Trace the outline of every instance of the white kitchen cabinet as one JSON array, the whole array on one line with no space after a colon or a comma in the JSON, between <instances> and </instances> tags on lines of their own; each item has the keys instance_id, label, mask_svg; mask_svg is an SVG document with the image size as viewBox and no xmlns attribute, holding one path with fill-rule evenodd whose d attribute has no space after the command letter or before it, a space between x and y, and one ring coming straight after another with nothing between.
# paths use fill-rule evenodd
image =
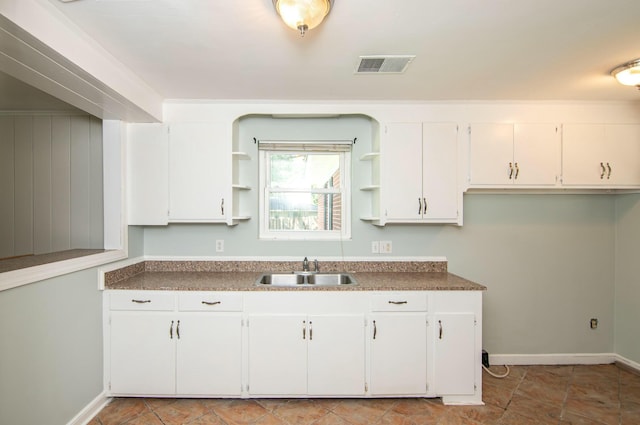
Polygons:
<instances>
[{"instance_id":1,"label":"white kitchen cabinet","mask_svg":"<svg viewBox=\"0 0 640 425\"><path fill-rule=\"evenodd\" d=\"M563 185L572 186L598 187L603 186L614 188L640 187L640 125L630 124L564 124L563 131L562 154L563 152L562 174Z\"/></svg>"},{"instance_id":2,"label":"white kitchen cabinet","mask_svg":"<svg viewBox=\"0 0 640 425\"><path fill-rule=\"evenodd\" d=\"M120 311L110 313L110 390L113 394L132 395L162 395L175 393L175 321L170 313L160 312Z\"/></svg>"},{"instance_id":3,"label":"white kitchen cabinet","mask_svg":"<svg viewBox=\"0 0 640 425\"><path fill-rule=\"evenodd\" d=\"M249 320L249 393L253 395L272 396L301 395L325 395L342 396L363 395L365 391L364 340L364 315L268 315L250 315Z\"/></svg>"},{"instance_id":4,"label":"white kitchen cabinet","mask_svg":"<svg viewBox=\"0 0 640 425\"><path fill-rule=\"evenodd\" d=\"M460 217L459 210L460 192L458 188L458 156L457 125L450 123L388 123L384 125L380 153L380 224L421 222L428 223L458 223Z\"/></svg>"},{"instance_id":5,"label":"white kitchen cabinet","mask_svg":"<svg viewBox=\"0 0 640 425\"><path fill-rule=\"evenodd\" d=\"M127 124L127 171L128 225L168 225L169 194L168 127L162 124Z\"/></svg>"},{"instance_id":6,"label":"white kitchen cabinet","mask_svg":"<svg viewBox=\"0 0 640 425\"><path fill-rule=\"evenodd\" d=\"M180 323L180 333L176 342L177 347L176 360L176 393L184 396L193 395L241 395L241 351L242 319L240 313L194 313L193 315L181 314L177 316Z\"/></svg>"},{"instance_id":7,"label":"white kitchen cabinet","mask_svg":"<svg viewBox=\"0 0 640 425\"><path fill-rule=\"evenodd\" d=\"M375 396L423 395L427 393L427 314L428 298L425 292L401 291L403 292L376 292L371 295L371 303L370 326L368 335L371 355L370 374L370 393Z\"/></svg>"},{"instance_id":8,"label":"white kitchen cabinet","mask_svg":"<svg viewBox=\"0 0 640 425\"><path fill-rule=\"evenodd\" d=\"M433 370L432 390L442 398L444 404L452 404L474 402L481 402L481 385L482 373L480 364L481 354L481 316L482 302L480 293L471 291L440 291L434 295L434 315L432 321L433 360L432 364Z\"/></svg>"},{"instance_id":9,"label":"white kitchen cabinet","mask_svg":"<svg viewBox=\"0 0 640 425\"><path fill-rule=\"evenodd\" d=\"M555 124L538 124L479 123L470 125L469 132L469 181L470 187L496 187L503 188L516 186L533 187L547 187L556 185L560 174L561 156L561 146L559 126Z\"/></svg>"},{"instance_id":10,"label":"white kitchen cabinet","mask_svg":"<svg viewBox=\"0 0 640 425\"><path fill-rule=\"evenodd\" d=\"M231 127L224 123L200 122L190 122L186 123L172 123L169 127L169 222L226 222L227 217L231 215L230 209L232 204L231 195L232 188L231 163Z\"/></svg>"},{"instance_id":11,"label":"white kitchen cabinet","mask_svg":"<svg viewBox=\"0 0 640 425\"><path fill-rule=\"evenodd\" d=\"M371 370L370 393L375 396L387 396L418 395L427 393L427 318L426 313L373 313L370 319L371 327L370 331L371 345Z\"/></svg>"},{"instance_id":12,"label":"white kitchen cabinet","mask_svg":"<svg viewBox=\"0 0 640 425\"><path fill-rule=\"evenodd\" d=\"M434 361L436 365L434 380L436 384L436 391L442 395L472 395L475 391L475 364L474 360L475 350L474 338L475 330L475 315L471 313L440 313L435 315L434 321L436 336L434 347Z\"/></svg>"},{"instance_id":13,"label":"white kitchen cabinet","mask_svg":"<svg viewBox=\"0 0 640 425\"><path fill-rule=\"evenodd\" d=\"M305 291L109 291L105 299L105 378L108 396L224 397L442 397L444 404L480 404L482 400L481 342L482 338L482 291Z\"/></svg>"},{"instance_id":14,"label":"white kitchen cabinet","mask_svg":"<svg viewBox=\"0 0 640 425\"><path fill-rule=\"evenodd\" d=\"M222 302L217 296L195 292L179 295L181 311L176 310L175 292L137 291L119 291L111 294L109 326L110 390L113 395L198 396L240 396L242 389L242 317L240 312L235 312L238 302L223 295ZM196 297L201 305L195 304Z\"/></svg>"}]
</instances>

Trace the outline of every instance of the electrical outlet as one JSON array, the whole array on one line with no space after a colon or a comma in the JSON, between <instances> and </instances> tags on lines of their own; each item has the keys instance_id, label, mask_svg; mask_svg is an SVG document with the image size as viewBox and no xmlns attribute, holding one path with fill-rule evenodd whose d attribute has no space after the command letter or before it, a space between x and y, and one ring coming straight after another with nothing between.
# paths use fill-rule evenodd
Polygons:
<instances>
[{"instance_id":1,"label":"electrical outlet","mask_svg":"<svg viewBox=\"0 0 640 425\"><path fill-rule=\"evenodd\" d=\"M379 241L372 241L371 246L371 253L376 254L378 254L380 251L380 245Z\"/></svg>"},{"instance_id":2,"label":"electrical outlet","mask_svg":"<svg viewBox=\"0 0 640 425\"><path fill-rule=\"evenodd\" d=\"M591 318L590 321L590 328L593 329L597 329L598 325L598 319L596 318Z\"/></svg>"},{"instance_id":3,"label":"electrical outlet","mask_svg":"<svg viewBox=\"0 0 640 425\"><path fill-rule=\"evenodd\" d=\"M388 254L392 253L392 241L380 241L380 248L379 246L380 253Z\"/></svg>"},{"instance_id":4,"label":"electrical outlet","mask_svg":"<svg viewBox=\"0 0 640 425\"><path fill-rule=\"evenodd\" d=\"M224 252L224 240L216 240L216 244L215 246L216 252Z\"/></svg>"}]
</instances>

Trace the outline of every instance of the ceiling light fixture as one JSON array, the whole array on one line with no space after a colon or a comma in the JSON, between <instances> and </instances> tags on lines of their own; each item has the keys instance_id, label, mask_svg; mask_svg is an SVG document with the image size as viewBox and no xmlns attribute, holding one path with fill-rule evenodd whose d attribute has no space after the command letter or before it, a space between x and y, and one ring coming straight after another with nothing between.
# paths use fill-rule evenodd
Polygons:
<instances>
[{"instance_id":1,"label":"ceiling light fixture","mask_svg":"<svg viewBox=\"0 0 640 425\"><path fill-rule=\"evenodd\" d=\"M300 32L303 37L307 31L314 28L319 25L330 10L334 0L273 0L273 4L277 12L285 23L289 27Z\"/></svg>"},{"instance_id":2,"label":"ceiling light fixture","mask_svg":"<svg viewBox=\"0 0 640 425\"><path fill-rule=\"evenodd\" d=\"M628 62L613 69L611 73L621 84L629 86L636 86L640 90L640 58Z\"/></svg>"}]
</instances>

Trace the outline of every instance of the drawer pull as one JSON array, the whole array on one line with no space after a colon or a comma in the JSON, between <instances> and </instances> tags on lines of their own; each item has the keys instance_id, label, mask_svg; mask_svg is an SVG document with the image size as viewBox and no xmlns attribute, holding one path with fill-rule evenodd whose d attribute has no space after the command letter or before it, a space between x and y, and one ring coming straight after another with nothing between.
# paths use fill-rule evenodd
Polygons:
<instances>
[{"instance_id":1,"label":"drawer pull","mask_svg":"<svg viewBox=\"0 0 640 425\"><path fill-rule=\"evenodd\" d=\"M143 304L147 303L151 303L151 300L144 300L132 299L131 301L134 303Z\"/></svg>"},{"instance_id":2,"label":"drawer pull","mask_svg":"<svg viewBox=\"0 0 640 425\"><path fill-rule=\"evenodd\" d=\"M389 305L390 304L398 305L407 304L407 301L388 301Z\"/></svg>"},{"instance_id":3,"label":"drawer pull","mask_svg":"<svg viewBox=\"0 0 640 425\"><path fill-rule=\"evenodd\" d=\"M373 338L375 341L377 333L377 331L376 322L377 321L373 320Z\"/></svg>"},{"instance_id":4,"label":"drawer pull","mask_svg":"<svg viewBox=\"0 0 640 425\"><path fill-rule=\"evenodd\" d=\"M176 331L177 339L180 339L180 320L177 321Z\"/></svg>"},{"instance_id":5,"label":"drawer pull","mask_svg":"<svg viewBox=\"0 0 640 425\"><path fill-rule=\"evenodd\" d=\"M221 304L221 301L215 301L211 302L207 301L202 301L202 304L210 306Z\"/></svg>"},{"instance_id":6,"label":"drawer pull","mask_svg":"<svg viewBox=\"0 0 640 425\"><path fill-rule=\"evenodd\" d=\"M312 323L310 320L309 325L309 340L312 340L313 338L313 334Z\"/></svg>"},{"instance_id":7,"label":"drawer pull","mask_svg":"<svg viewBox=\"0 0 640 425\"><path fill-rule=\"evenodd\" d=\"M173 339L173 329L174 321L171 321L170 330L170 339Z\"/></svg>"},{"instance_id":8,"label":"drawer pull","mask_svg":"<svg viewBox=\"0 0 640 425\"><path fill-rule=\"evenodd\" d=\"M442 321L440 320L438 321L439 325L439 339L442 340L443 338L443 330Z\"/></svg>"},{"instance_id":9,"label":"drawer pull","mask_svg":"<svg viewBox=\"0 0 640 425\"><path fill-rule=\"evenodd\" d=\"M302 337L303 340L307 339L306 338L306 321L303 320Z\"/></svg>"}]
</instances>

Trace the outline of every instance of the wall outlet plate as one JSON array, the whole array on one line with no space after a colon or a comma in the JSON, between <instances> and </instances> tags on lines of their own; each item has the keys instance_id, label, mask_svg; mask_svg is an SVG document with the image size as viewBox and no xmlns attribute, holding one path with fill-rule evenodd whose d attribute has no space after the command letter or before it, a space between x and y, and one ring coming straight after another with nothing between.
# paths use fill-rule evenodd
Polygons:
<instances>
[{"instance_id":1,"label":"wall outlet plate","mask_svg":"<svg viewBox=\"0 0 640 425\"><path fill-rule=\"evenodd\" d=\"M379 241L372 241L371 246L371 253L376 254L378 254L380 251L380 245Z\"/></svg>"},{"instance_id":2,"label":"wall outlet plate","mask_svg":"<svg viewBox=\"0 0 640 425\"><path fill-rule=\"evenodd\" d=\"M216 240L216 244L215 246L216 252L224 252L224 240Z\"/></svg>"},{"instance_id":3,"label":"wall outlet plate","mask_svg":"<svg viewBox=\"0 0 640 425\"><path fill-rule=\"evenodd\" d=\"M392 241L380 241L380 253L387 254L388 254L392 253Z\"/></svg>"}]
</instances>

